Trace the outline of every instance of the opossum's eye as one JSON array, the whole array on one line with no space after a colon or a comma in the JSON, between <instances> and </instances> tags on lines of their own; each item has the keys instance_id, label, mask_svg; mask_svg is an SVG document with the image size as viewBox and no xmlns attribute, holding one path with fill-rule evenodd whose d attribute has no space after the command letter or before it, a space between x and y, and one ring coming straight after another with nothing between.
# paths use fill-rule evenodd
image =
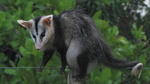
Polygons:
<instances>
[{"instance_id":1,"label":"opossum's eye","mask_svg":"<svg viewBox=\"0 0 150 84\"><path fill-rule=\"evenodd\" d=\"M33 38L35 38L37 37L33 34L32 33Z\"/></svg>"},{"instance_id":2,"label":"opossum's eye","mask_svg":"<svg viewBox=\"0 0 150 84\"><path fill-rule=\"evenodd\" d=\"M44 37L45 35L45 30L41 35L41 37Z\"/></svg>"}]
</instances>

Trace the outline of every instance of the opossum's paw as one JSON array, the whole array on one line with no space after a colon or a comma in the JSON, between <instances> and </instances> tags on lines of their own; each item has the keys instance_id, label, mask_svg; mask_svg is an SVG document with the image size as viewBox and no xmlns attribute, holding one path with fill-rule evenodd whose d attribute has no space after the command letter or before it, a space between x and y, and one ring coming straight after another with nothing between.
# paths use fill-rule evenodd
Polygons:
<instances>
[{"instance_id":1,"label":"opossum's paw","mask_svg":"<svg viewBox=\"0 0 150 84\"><path fill-rule=\"evenodd\" d=\"M42 72L44 68L45 67L39 67L37 70L40 72Z\"/></svg>"},{"instance_id":2,"label":"opossum's paw","mask_svg":"<svg viewBox=\"0 0 150 84\"><path fill-rule=\"evenodd\" d=\"M60 70L60 75L64 76L66 74L64 69L62 67Z\"/></svg>"},{"instance_id":3,"label":"opossum's paw","mask_svg":"<svg viewBox=\"0 0 150 84\"><path fill-rule=\"evenodd\" d=\"M143 65L142 63L138 63L138 64L134 66L131 72L132 75L134 76L138 75L138 77L139 79L142 71Z\"/></svg>"}]
</instances>

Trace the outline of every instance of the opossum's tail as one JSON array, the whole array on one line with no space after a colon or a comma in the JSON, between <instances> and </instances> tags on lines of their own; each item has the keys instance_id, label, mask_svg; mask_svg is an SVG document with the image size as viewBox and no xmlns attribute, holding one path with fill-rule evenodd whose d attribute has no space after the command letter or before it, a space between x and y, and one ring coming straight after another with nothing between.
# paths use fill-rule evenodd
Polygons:
<instances>
[{"instance_id":1,"label":"opossum's tail","mask_svg":"<svg viewBox=\"0 0 150 84\"><path fill-rule=\"evenodd\" d=\"M106 52L105 57L103 57L101 61L106 65L111 67L114 68L120 68L133 67L131 73L133 75L138 75L138 78L140 78L141 73L143 66L143 64L138 61L128 62L121 60L118 59L113 56L111 52L110 51L110 54L108 50L107 53Z\"/></svg>"},{"instance_id":2,"label":"opossum's tail","mask_svg":"<svg viewBox=\"0 0 150 84\"><path fill-rule=\"evenodd\" d=\"M110 54L111 55L106 55L105 58L103 58L102 62L106 65L111 67L114 68L121 68L132 67L139 63L139 61L128 62L121 60L120 60L116 58L112 55Z\"/></svg>"}]
</instances>

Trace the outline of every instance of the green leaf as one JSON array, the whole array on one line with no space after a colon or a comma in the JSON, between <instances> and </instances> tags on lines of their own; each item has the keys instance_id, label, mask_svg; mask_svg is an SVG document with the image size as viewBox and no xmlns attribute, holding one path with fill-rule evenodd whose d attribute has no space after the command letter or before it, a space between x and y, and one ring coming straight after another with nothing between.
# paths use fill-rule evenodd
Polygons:
<instances>
[{"instance_id":1,"label":"green leaf","mask_svg":"<svg viewBox=\"0 0 150 84\"><path fill-rule=\"evenodd\" d=\"M99 11L95 13L93 17L93 19L99 19L100 15L101 15L102 11Z\"/></svg>"},{"instance_id":2,"label":"green leaf","mask_svg":"<svg viewBox=\"0 0 150 84\"><path fill-rule=\"evenodd\" d=\"M100 79L101 77L100 82L103 84L105 83L110 79L111 75L111 70L108 68L104 68L100 74Z\"/></svg>"},{"instance_id":3,"label":"green leaf","mask_svg":"<svg viewBox=\"0 0 150 84\"><path fill-rule=\"evenodd\" d=\"M14 26L11 21L13 20L8 20L7 23L8 24L10 25L6 25L5 24L6 28L5 30L9 31L14 28Z\"/></svg>"},{"instance_id":4,"label":"green leaf","mask_svg":"<svg viewBox=\"0 0 150 84\"><path fill-rule=\"evenodd\" d=\"M34 46L33 42L31 38L27 38L25 44L25 46L28 52L33 52Z\"/></svg>"},{"instance_id":5,"label":"green leaf","mask_svg":"<svg viewBox=\"0 0 150 84\"><path fill-rule=\"evenodd\" d=\"M54 10L54 15L58 15L60 13L56 10Z\"/></svg>"},{"instance_id":6,"label":"green leaf","mask_svg":"<svg viewBox=\"0 0 150 84\"><path fill-rule=\"evenodd\" d=\"M45 6L40 4L41 5L36 5L35 8L37 8L41 10L44 10L45 8Z\"/></svg>"},{"instance_id":7,"label":"green leaf","mask_svg":"<svg viewBox=\"0 0 150 84\"><path fill-rule=\"evenodd\" d=\"M17 41L11 41L10 43L13 48L14 48L18 47L19 43L18 45Z\"/></svg>"},{"instance_id":8,"label":"green leaf","mask_svg":"<svg viewBox=\"0 0 150 84\"><path fill-rule=\"evenodd\" d=\"M147 55L146 54L142 54L139 58L139 60L142 64L143 63L144 66L146 63L147 58L146 60Z\"/></svg>"},{"instance_id":9,"label":"green leaf","mask_svg":"<svg viewBox=\"0 0 150 84\"><path fill-rule=\"evenodd\" d=\"M59 11L61 11L73 8L75 5L75 0L60 0L59 3Z\"/></svg>"},{"instance_id":10,"label":"green leaf","mask_svg":"<svg viewBox=\"0 0 150 84\"><path fill-rule=\"evenodd\" d=\"M14 62L10 60L9 59L9 63L12 67L16 67L15 62Z\"/></svg>"},{"instance_id":11,"label":"green leaf","mask_svg":"<svg viewBox=\"0 0 150 84\"><path fill-rule=\"evenodd\" d=\"M27 53L27 51L22 45L21 47L20 45L19 50L23 56L29 55Z\"/></svg>"},{"instance_id":12,"label":"green leaf","mask_svg":"<svg viewBox=\"0 0 150 84\"><path fill-rule=\"evenodd\" d=\"M106 4L110 4L110 0L102 0L102 2Z\"/></svg>"},{"instance_id":13,"label":"green leaf","mask_svg":"<svg viewBox=\"0 0 150 84\"><path fill-rule=\"evenodd\" d=\"M122 72L120 71L116 71L114 75L113 73L113 76L112 76L114 80L116 80L120 78L122 74Z\"/></svg>"},{"instance_id":14,"label":"green leaf","mask_svg":"<svg viewBox=\"0 0 150 84\"><path fill-rule=\"evenodd\" d=\"M110 28L108 22L104 20L98 19L95 20L97 27L98 25L98 29L99 27L102 32L107 31L108 31L108 28Z\"/></svg>"},{"instance_id":15,"label":"green leaf","mask_svg":"<svg viewBox=\"0 0 150 84\"><path fill-rule=\"evenodd\" d=\"M0 12L0 19L1 17L0 22L2 21L5 21L6 13L1 11Z\"/></svg>"},{"instance_id":16,"label":"green leaf","mask_svg":"<svg viewBox=\"0 0 150 84\"><path fill-rule=\"evenodd\" d=\"M124 45L128 45L129 44L128 40L124 37L120 37L116 39L118 40L117 41L122 44Z\"/></svg>"},{"instance_id":17,"label":"green leaf","mask_svg":"<svg viewBox=\"0 0 150 84\"><path fill-rule=\"evenodd\" d=\"M7 74L14 75L16 75L16 70L12 69L6 69L3 71Z\"/></svg>"},{"instance_id":18,"label":"green leaf","mask_svg":"<svg viewBox=\"0 0 150 84\"><path fill-rule=\"evenodd\" d=\"M143 26L140 26L139 30L136 25L136 23L135 23L132 25L133 27L131 31L135 39L146 39L145 32L141 31L143 30Z\"/></svg>"},{"instance_id":19,"label":"green leaf","mask_svg":"<svg viewBox=\"0 0 150 84\"><path fill-rule=\"evenodd\" d=\"M3 43L0 39L0 47Z\"/></svg>"},{"instance_id":20,"label":"green leaf","mask_svg":"<svg viewBox=\"0 0 150 84\"><path fill-rule=\"evenodd\" d=\"M113 26L112 30L113 36L117 36L119 34L118 27L117 26Z\"/></svg>"},{"instance_id":21,"label":"green leaf","mask_svg":"<svg viewBox=\"0 0 150 84\"><path fill-rule=\"evenodd\" d=\"M16 2L14 3L17 7L20 3L21 5L21 0L16 0Z\"/></svg>"},{"instance_id":22,"label":"green leaf","mask_svg":"<svg viewBox=\"0 0 150 84\"><path fill-rule=\"evenodd\" d=\"M31 1L29 2L27 3L29 4L27 4L25 9L23 13L24 13L24 16L28 16L29 14L31 17L31 14L33 6L33 2ZM30 19L29 17L28 19Z\"/></svg>"},{"instance_id":23,"label":"green leaf","mask_svg":"<svg viewBox=\"0 0 150 84\"><path fill-rule=\"evenodd\" d=\"M4 55L4 53L0 53L0 63L5 62L7 60L7 56Z\"/></svg>"}]
</instances>

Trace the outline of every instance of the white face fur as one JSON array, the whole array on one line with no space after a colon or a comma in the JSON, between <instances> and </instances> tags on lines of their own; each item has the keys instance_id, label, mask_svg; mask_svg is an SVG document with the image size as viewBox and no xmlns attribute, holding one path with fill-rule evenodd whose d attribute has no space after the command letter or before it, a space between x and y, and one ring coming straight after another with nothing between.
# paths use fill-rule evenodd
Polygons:
<instances>
[{"instance_id":1,"label":"white face fur","mask_svg":"<svg viewBox=\"0 0 150 84\"><path fill-rule=\"evenodd\" d=\"M53 20L53 15L47 15L49 16L44 16L29 20L30 21L18 20L17 21L18 23L24 27L30 30L30 34L35 44L35 46L37 50L41 49L45 49L47 46L46 44L53 41L54 37L54 33Z\"/></svg>"}]
</instances>

